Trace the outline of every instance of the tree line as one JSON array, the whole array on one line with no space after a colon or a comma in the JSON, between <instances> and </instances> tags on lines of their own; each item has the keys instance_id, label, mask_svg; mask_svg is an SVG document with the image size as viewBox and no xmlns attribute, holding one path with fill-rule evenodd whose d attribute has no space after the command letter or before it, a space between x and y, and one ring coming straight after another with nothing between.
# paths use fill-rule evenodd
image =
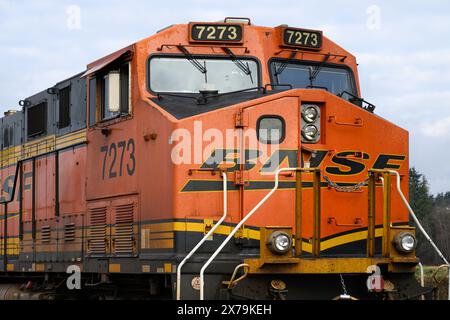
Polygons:
<instances>
[{"instance_id":1,"label":"tree line","mask_svg":"<svg viewBox=\"0 0 450 320\"><path fill-rule=\"evenodd\" d=\"M435 196L431 195L429 191L429 184L425 176L418 172L414 167L410 169L409 182L409 198L410 204L422 225L427 232L447 259L450 257L450 192L440 193ZM435 265L443 264L443 262L423 235L418 230L417 235L418 244L417 249L417 255L424 264Z\"/></svg>"}]
</instances>

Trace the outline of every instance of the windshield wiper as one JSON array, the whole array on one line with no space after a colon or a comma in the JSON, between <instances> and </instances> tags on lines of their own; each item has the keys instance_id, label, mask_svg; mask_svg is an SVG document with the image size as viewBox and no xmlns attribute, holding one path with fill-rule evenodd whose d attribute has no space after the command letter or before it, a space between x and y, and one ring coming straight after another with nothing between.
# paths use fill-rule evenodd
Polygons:
<instances>
[{"instance_id":1,"label":"windshield wiper","mask_svg":"<svg viewBox=\"0 0 450 320\"><path fill-rule=\"evenodd\" d=\"M261 87L251 87L253 88L249 88L228 92L224 93L212 94L204 93L200 93L199 97L197 93L196 95L198 96L192 96L176 94L168 93L158 93L156 97L159 101L163 100L165 96L166 97L171 97L178 98L195 100L198 105L203 105L207 104L210 99L217 98L229 95L251 91L255 91L256 90L260 91L264 94L268 93L267 92L267 88ZM281 85L284 86L288 86L286 85Z\"/></svg>"},{"instance_id":2,"label":"windshield wiper","mask_svg":"<svg viewBox=\"0 0 450 320\"><path fill-rule=\"evenodd\" d=\"M263 92L261 93L266 94L267 92L267 90L263 87L251 87L253 88L248 88L234 91L222 93L211 95L205 95L201 97L198 98L198 104L206 104L208 101L208 99L221 97L235 94L240 93L248 92L249 91L253 91L257 90Z\"/></svg>"},{"instance_id":3,"label":"windshield wiper","mask_svg":"<svg viewBox=\"0 0 450 320\"><path fill-rule=\"evenodd\" d=\"M163 100L165 96L170 97L182 98L187 99L196 100L198 103L199 98L194 96L190 96L177 94L165 93L157 93L156 97L159 101Z\"/></svg>"},{"instance_id":4,"label":"windshield wiper","mask_svg":"<svg viewBox=\"0 0 450 320\"><path fill-rule=\"evenodd\" d=\"M278 68L275 67L275 76L281 75L284 71L288 64L294 60L298 52L299 51L292 51L292 52L289 58L282 62Z\"/></svg>"},{"instance_id":5,"label":"windshield wiper","mask_svg":"<svg viewBox=\"0 0 450 320\"><path fill-rule=\"evenodd\" d=\"M207 75L206 60L203 65L202 63L201 63L195 58L193 56L184 46L180 45L177 46L177 47L186 57L189 62L202 73L205 75L205 83L207 83Z\"/></svg>"},{"instance_id":6,"label":"windshield wiper","mask_svg":"<svg viewBox=\"0 0 450 320\"><path fill-rule=\"evenodd\" d=\"M254 83L252 76L252 73L249 66L248 61L245 65L240 59L238 59L230 49L226 47L222 47L223 51L229 56L233 63L235 63L236 66L247 75L249 76L252 84Z\"/></svg>"},{"instance_id":7,"label":"windshield wiper","mask_svg":"<svg viewBox=\"0 0 450 320\"><path fill-rule=\"evenodd\" d=\"M199 104L206 104L210 98L216 98L235 94L239 93L243 93L251 91L256 91L260 92L265 95L268 91L268 87L272 87L272 91L274 87L284 87L288 88L284 90L289 90L294 88L291 84L267 84L263 87L255 87L238 90L229 92L215 94L213 95L204 95L198 99Z\"/></svg>"},{"instance_id":8,"label":"windshield wiper","mask_svg":"<svg viewBox=\"0 0 450 320\"><path fill-rule=\"evenodd\" d=\"M328 54L326 54L324 58L313 72L313 70L311 66L309 70L310 74L309 81L310 79L310 87L314 87L314 82L316 79L321 70L325 64L329 59L331 55L329 52Z\"/></svg>"}]
</instances>

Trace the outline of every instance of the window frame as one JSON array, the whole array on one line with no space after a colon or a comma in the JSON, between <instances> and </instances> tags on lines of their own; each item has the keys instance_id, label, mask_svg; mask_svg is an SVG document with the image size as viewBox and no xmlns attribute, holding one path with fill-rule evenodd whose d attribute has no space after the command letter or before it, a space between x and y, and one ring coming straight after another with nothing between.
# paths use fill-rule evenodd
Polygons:
<instances>
[{"instance_id":1,"label":"window frame","mask_svg":"<svg viewBox=\"0 0 450 320\"><path fill-rule=\"evenodd\" d=\"M151 84L151 80L150 63L153 58L183 58L187 60L187 57L183 54L152 54L148 56L146 64L146 86L149 93L156 96L159 94L177 94L177 92L165 92L153 91L150 85ZM239 60L250 60L255 62L257 67L258 74L257 79L257 84L255 84L255 87L261 87L262 79L262 73L261 62L257 57L248 55L234 55ZM192 57L196 59L224 60L228 60L232 62L232 60L229 56L225 55L198 54L192 54ZM197 93L181 93L186 95L193 94L199 94Z\"/></svg>"},{"instance_id":2,"label":"window frame","mask_svg":"<svg viewBox=\"0 0 450 320\"><path fill-rule=\"evenodd\" d=\"M256 128L257 138L259 142L268 145L278 145L283 143L286 137L286 133L287 129L286 126L286 122L284 118L282 116L278 115L270 114L266 114L268 115L263 115L258 118ZM280 120L282 124L282 133L280 139L276 142L262 140L260 136L261 122L265 119L271 118Z\"/></svg>"},{"instance_id":3,"label":"window frame","mask_svg":"<svg viewBox=\"0 0 450 320\"><path fill-rule=\"evenodd\" d=\"M97 99L98 101L97 92L97 79L96 75L91 77L87 79L88 84L89 100L87 104L89 108L88 117L88 126L91 127L95 126L97 123ZM93 85L94 89L95 90L91 90ZM92 119L93 121L91 122ZM92 118L93 115L93 119Z\"/></svg>"},{"instance_id":4,"label":"window frame","mask_svg":"<svg viewBox=\"0 0 450 320\"><path fill-rule=\"evenodd\" d=\"M2 144L2 150L5 150L14 146L14 123L11 124L13 125L7 124L3 125L3 131L1 132ZM7 140L8 144L5 143ZM5 132L6 130L6 134L5 136Z\"/></svg>"},{"instance_id":5,"label":"window frame","mask_svg":"<svg viewBox=\"0 0 450 320\"><path fill-rule=\"evenodd\" d=\"M101 78L100 81L100 121L98 122L103 122L126 116L131 114L131 99L130 101L131 93L131 64L129 61L127 62L120 63L112 67L105 70L106 71L101 73L95 78ZM105 88L104 81L105 83L105 78L112 71L119 71L119 83L120 107L120 111L116 114L109 117L104 117L106 109L105 100ZM122 88L122 69L124 66L128 66L127 92L128 90L127 112L123 112L122 98L123 100L122 93L123 93Z\"/></svg>"},{"instance_id":6,"label":"window frame","mask_svg":"<svg viewBox=\"0 0 450 320\"><path fill-rule=\"evenodd\" d=\"M111 64L89 77L87 82L89 87L89 100L87 104L89 107L88 119L89 123L89 127L94 127L98 124L111 121L118 119L127 119L132 116L133 111L132 104L132 60L119 61ZM127 93L128 91L127 103L126 107L127 111L125 112L123 107L121 104L121 111L110 117L104 117L105 106L104 103L104 77L108 75L111 71L118 71L121 75L121 71L124 66L128 66ZM122 102L122 80L120 80L120 93L121 97L120 99ZM92 110L92 103L93 101L95 110L94 114L91 114ZM94 123L91 123L91 116L94 116ZM92 87L96 90L93 93ZM93 83L91 88L91 81Z\"/></svg>"},{"instance_id":7,"label":"window frame","mask_svg":"<svg viewBox=\"0 0 450 320\"><path fill-rule=\"evenodd\" d=\"M72 123L71 114L71 108L72 104L71 102L72 86L70 83L69 85L64 87L64 88L59 89L58 96L58 120L57 125L58 129L64 129L70 127ZM61 91L63 91L64 90L68 90L68 104L67 108L68 116L68 121L63 127L61 124L61 113L62 115L61 109L62 111L61 104Z\"/></svg>"},{"instance_id":8,"label":"window frame","mask_svg":"<svg viewBox=\"0 0 450 320\"><path fill-rule=\"evenodd\" d=\"M347 65L343 64L329 63L325 63L322 67L327 67L334 68L343 69L349 72L350 76L350 84L352 88L353 92L350 92L358 96L359 96L358 90L356 84L356 80L355 75L352 68ZM284 62L289 59L277 58L272 57L268 62L269 75L271 84L280 84L276 78L273 71L274 71L272 67L272 63L277 62ZM294 59L294 60L288 62L291 64L295 64L307 66L317 66L321 64L321 61L301 60ZM326 91L332 94L337 95L330 91ZM313 88L303 88L306 89L315 89ZM300 87L296 89L301 89Z\"/></svg>"},{"instance_id":9,"label":"window frame","mask_svg":"<svg viewBox=\"0 0 450 320\"><path fill-rule=\"evenodd\" d=\"M107 96L106 83L107 79L106 78L111 71L113 71L113 69L112 69L107 72L103 74L99 75L100 81L99 85L100 87L100 116L100 121L106 121L117 118L120 116L120 111L118 114L107 117L106 115L107 111L109 114L109 112L106 108L106 94Z\"/></svg>"},{"instance_id":10,"label":"window frame","mask_svg":"<svg viewBox=\"0 0 450 320\"><path fill-rule=\"evenodd\" d=\"M32 140L37 138L43 136L47 135L48 129L48 101L44 100L34 104L31 106L26 108L26 129L27 127L26 134L27 140ZM38 106L40 105L44 105L44 127L42 131L34 133L30 135L29 131L30 129L29 123L30 119L29 110Z\"/></svg>"}]
</instances>

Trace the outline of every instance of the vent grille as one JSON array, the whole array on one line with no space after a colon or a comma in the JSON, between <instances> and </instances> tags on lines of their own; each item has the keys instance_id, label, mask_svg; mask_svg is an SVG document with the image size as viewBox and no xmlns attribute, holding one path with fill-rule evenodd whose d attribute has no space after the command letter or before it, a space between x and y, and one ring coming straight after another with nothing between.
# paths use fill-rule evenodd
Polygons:
<instances>
[{"instance_id":1,"label":"vent grille","mask_svg":"<svg viewBox=\"0 0 450 320\"><path fill-rule=\"evenodd\" d=\"M68 223L70 224L66 224L64 230L64 241L67 242L74 241L75 239L75 224L73 223Z\"/></svg>"},{"instance_id":2,"label":"vent grille","mask_svg":"<svg viewBox=\"0 0 450 320\"><path fill-rule=\"evenodd\" d=\"M135 250L135 245L133 237L134 213L134 204L128 204L126 205L119 205L114 207L115 215L115 226L114 249L114 253L122 255L130 255L134 254Z\"/></svg>"},{"instance_id":3,"label":"vent grille","mask_svg":"<svg viewBox=\"0 0 450 320\"><path fill-rule=\"evenodd\" d=\"M51 230L50 226L46 225L48 226L42 226L41 229L41 243L50 243L51 241Z\"/></svg>"},{"instance_id":4,"label":"vent grille","mask_svg":"<svg viewBox=\"0 0 450 320\"><path fill-rule=\"evenodd\" d=\"M89 210L90 216L90 226L88 238L88 251L92 254L105 254L107 249L107 235L106 231L107 213L107 207L100 207L98 208L92 208Z\"/></svg>"}]
</instances>

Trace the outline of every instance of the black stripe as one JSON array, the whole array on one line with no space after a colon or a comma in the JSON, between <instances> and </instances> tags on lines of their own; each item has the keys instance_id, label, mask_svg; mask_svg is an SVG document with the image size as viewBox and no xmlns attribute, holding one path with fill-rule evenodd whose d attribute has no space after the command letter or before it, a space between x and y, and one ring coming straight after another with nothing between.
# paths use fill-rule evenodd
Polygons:
<instances>
[{"instance_id":1,"label":"black stripe","mask_svg":"<svg viewBox=\"0 0 450 320\"><path fill-rule=\"evenodd\" d=\"M218 180L190 180L180 192L191 192L214 191L223 191L223 182ZM268 190L273 189L275 185L275 181L249 181L249 185L245 186L245 190ZM295 189L295 181L280 181L278 189ZM227 186L228 190L238 190L238 188L233 181L228 181ZM302 188L312 188L314 183L306 181L307 182L302 182ZM339 182L341 183L336 183L340 186L346 187L356 185L354 183ZM329 187L327 182L321 182L321 187L325 188Z\"/></svg>"}]
</instances>

